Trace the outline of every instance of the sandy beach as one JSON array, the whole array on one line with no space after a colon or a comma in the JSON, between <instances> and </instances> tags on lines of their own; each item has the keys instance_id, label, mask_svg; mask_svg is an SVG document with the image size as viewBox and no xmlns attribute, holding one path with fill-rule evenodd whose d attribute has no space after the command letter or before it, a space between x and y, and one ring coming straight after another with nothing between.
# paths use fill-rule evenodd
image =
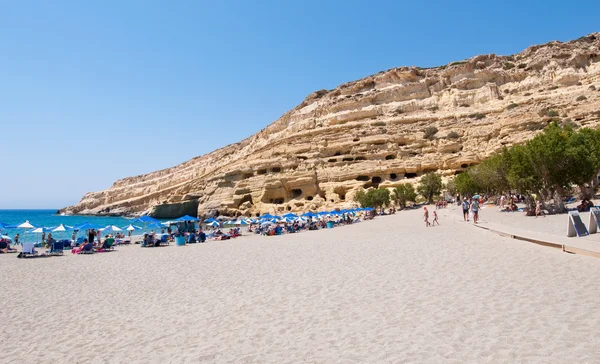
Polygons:
<instances>
[{"instance_id":1,"label":"sandy beach","mask_svg":"<svg viewBox=\"0 0 600 364\"><path fill-rule=\"evenodd\" d=\"M227 241L181 247L143 249L138 246L119 247L116 252L42 259L20 260L13 255L0 255L5 278L0 284L3 306L0 312L0 335L2 342L0 363L421 363L600 363L599 259L570 254L501 237L449 217L459 211L451 209L441 211L441 227L424 228L420 211L407 211L350 226L328 230L273 237L250 236Z\"/></svg>"}]
</instances>

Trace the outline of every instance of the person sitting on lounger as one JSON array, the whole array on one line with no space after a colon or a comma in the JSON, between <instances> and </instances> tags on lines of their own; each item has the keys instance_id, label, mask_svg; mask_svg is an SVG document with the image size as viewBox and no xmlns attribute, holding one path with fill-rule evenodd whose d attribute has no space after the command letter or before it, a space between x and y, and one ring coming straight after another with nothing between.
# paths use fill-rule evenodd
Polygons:
<instances>
[{"instance_id":1,"label":"person sitting on lounger","mask_svg":"<svg viewBox=\"0 0 600 364\"><path fill-rule=\"evenodd\" d=\"M78 254L82 251L83 251L85 247L88 243L88 239L84 239L82 243L79 246L72 249L72 254Z\"/></svg>"},{"instance_id":2,"label":"person sitting on lounger","mask_svg":"<svg viewBox=\"0 0 600 364\"><path fill-rule=\"evenodd\" d=\"M581 203L581 204L577 206L577 210L580 212L584 212L589 211L590 207L594 206L593 205L588 199L584 198Z\"/></svg>"}]
</instances>

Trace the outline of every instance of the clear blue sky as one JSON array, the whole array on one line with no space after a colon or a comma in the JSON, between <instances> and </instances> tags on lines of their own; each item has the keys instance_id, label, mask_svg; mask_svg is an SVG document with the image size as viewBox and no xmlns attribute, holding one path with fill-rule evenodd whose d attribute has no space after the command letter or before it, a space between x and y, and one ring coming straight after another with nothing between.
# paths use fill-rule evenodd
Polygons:
<instances>
[{"instance_id":1,"label":"clear blue sky","mask_svg":"<svg viewBox=\"0 0 600 364\"><path fill-rule=\"evenodd\" d=\"M0 147L1 153L0 208L57 208L76 203L84 193L107 188L117 179L169 167L254 134L303 100L310 93L401 65L435 66L483 53L512 54L530 45L555 40L570 40L600 29L600 1L534 1L460 2L438 1L247 1L125 1L21 1L0 1Z\"/></svg>"}]
</instances>

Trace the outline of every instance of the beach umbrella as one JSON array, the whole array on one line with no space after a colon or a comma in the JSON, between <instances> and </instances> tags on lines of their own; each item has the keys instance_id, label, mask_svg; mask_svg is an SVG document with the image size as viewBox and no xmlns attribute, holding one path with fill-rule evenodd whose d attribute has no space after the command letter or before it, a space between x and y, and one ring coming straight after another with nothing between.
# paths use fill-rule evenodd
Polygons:
<instances>
[{"instance_id":1,"label":"beach umbrella","mask_svg":"<svg viewBox=\"0 0 600 364\"><path fill-rule=\"evenodd\" d=\"M35 227L29 223L28 219L27 221L16 226L16 228L29 229L34 229Z\"/></svg>"},{"instance_id":2,"label":"beach umbrella","mask_svg":"<svg viewBox=\"0 0 600 364\"><path fill-rule=\"evenodd\" d=\"M135 226L131 224L129 226L125 227L122 228L122 230L130 231L141 230L142 228L138 226Z\"/></svg>"},{"instance_id":3,"label":"beach umbrella","mask_svg":"<svg viewBox=\"0 0 600 364\"><path fill-rule=\"evenodd\" d=\"M204 224L208 224L213 222L216 221L217 221L217 220L213 218L209 218L209 219L203 221Z\"/></svg>"},{"instance_id":4,"label":"beach umbrella","mask_svg":"<svg viewBox=\"0 0 600 364\"><path fill-rule=\"evenodd\" d=\"M143 215L133 220L133 222L150 223L158 223L159 221L159 220L154 218L147 215Z\"/></svg>"},{"instance_id":5,"label":"beach umbrella","mask_svg":"<svg viewBox=\"0 0 600 364\"><path fill-rule=\"evenodd\" d=\"M55 228L52 229L52 232L65 232L69 230L73 230L74 228L70 226L67 226L63 224L61 224Z\"/></svg>"},{"instance_id":6,"label":"beach umbrella","mask_svg":"<svg viewBox=\"0 0 600 364\"><path fill-rule=\"evenodd\" d=\"M20 229L24 229L23 236L23 243L25 240L25 235L27 231L27 229L32 229L36 228L34 226L30 224L28 220L25 221L25 222L15 226L15 228Z\"/></svg>"},{"instance_id":7,"label":"beach umbrella","mask_svg":"<svg viewBox=\"0 0 600 364\"><path fill-rule=\"evenodd\" d=\"M10 236L4 235L0 235L0 239L4 239L9 241L12 242L12 238Z\"/></svg>"},{"instance_id":8,"label":"beach umbrella","mask_svg":"<svg viewBox=\"0 0 600 364\"><path fill-rule=\"evenodd\" d=\"M185 215L179 218L175 219L175 221L198 221L200 220L196 217L194 217L187 215Z\"/></svg>"},{"instance_id":9,"label":"beach umbrella","mask_svg":"<svg viewBox=\"0 0 600 364\"><path fill-rule=\"evenodd\" d=\"M275 216L268 214L266 214L258 217L261 219L271 219L275 217Z\"/></svg>"},{"instance_id":10,"label":"beach umbrella","mask_svg":"<svg viewBox=\"0 0 600 364\"><path fill-rule=\"evenodd\" d=\"M249 223L244 220L238 220L233 223L236 225L242 225L240 226L249 225L247 224Z\"/></svg>"},{"instance_id":11,"label":"beach umbrella","mask_svg":"<svg viewBox=\"0 0 600 364\"><path fill-rule=\"evenodd\" d=\"M109 225L105 227L100 229L99 230L103 232L115 232L122 231L122 229L114 225Z\"/></svg>"},{"instance_id":12,"label":"beach umbrella","mask_svg":"<svg viewBox=\"0 0 600 364\"><path fill-rule=\"evenodd\" d=\"M74 230L79 230L77 231L86 230L97 229L101 228L101 226L87 222L84 223L74 227Z\"/></svg>"},{"instance_id":13,"label":"beach umbrella","mask_svg":"<svg viewBox=\"0 0 600 364\"><path fill-rule=\"evenodd\" d=\"M37 234L42 233L50 232L53 230L50 228L43 227L39 227L29 231L31 233L35 233L36 235L36 242L39 242L38 237L40 236Z\"/></svg>"},{"instance_id":14,"label":"beach umbrella","mask_svg":"<svg viewBox=\"0 0 600 364\"><path fill-rule=\"evenodd\" d=\"M220 225L218 221L212 221L212 222L207 224L208 226L215 227L219 227Z\"/></svg>"},{"instance_id":15,"label":"beach umbrella","mask_svg":"<svg viewBox=\"0 0 600 364\"><path fill-rule=\"evenodd\" d=\"M299 217L295 214L291 213L288 213L282 216L284 218L295 218Z\"/></svg>"},{"instance_id":16,"label":"beach umbrella","mask_svg":"<svg viewBox=\"0 0 600 364\"><path fill-rule=\"evenodd\" d=\"M273 224L274 223L268 220L267 220L263 222L262 221L261 226L268 226Z\"/></svg>"}]
</instances>

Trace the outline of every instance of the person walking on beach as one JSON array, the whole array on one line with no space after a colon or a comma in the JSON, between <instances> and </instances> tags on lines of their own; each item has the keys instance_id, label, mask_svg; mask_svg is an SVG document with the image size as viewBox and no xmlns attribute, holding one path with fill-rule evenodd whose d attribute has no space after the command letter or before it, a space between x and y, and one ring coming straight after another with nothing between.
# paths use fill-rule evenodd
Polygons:
<instances>
[{"instance_id":1,"label":"person walking on beach","mask_svg":"<svg viewBox=\"0 0 600 364\"><path fill-rule=\"evenodd\" d=\"M469 221L469 202L468 202L466 197L465 197L462 203L463 215L464 221Z\"/></svg>"},{"instance_id":2,"label":"person walking on beach","mask_svg":"<svg viewBox=\"0 0 600 364\"><path fill-rule=\"evenodd\" d=\"M95 235L95 231L96 230L92 229L90 231L89 229L88 236L88 242L93 244L94 243L94 239L96 234Z\"/></svg>"},{"instance_id":3,"label":"person walking on beach","mask_svg":"<svg viewBox=\"0 0 600 364\"><path fill-rule=\"evenodd\" d=\"M20 244L20 235L17 233L14 238L14 244L15 246Z\"/></svg>"},{"instance_id":4,"label":"person walking on beach","mask_svg":"<svg viewBox=\"0 0 600 364\"><path fill-rule=\"evenodd\" d=\"M431 226L435 226L436 222L438 225L439 226L440 225L438 220L438 216L436 211L434 209L433 214L433 220Z\"/></svg>"},{"instance_id":5,"label":"person walking on beach","mask_svg":"<svg viewBox=\"0 0 600 364\"><path fill-rule=\"evenodd\" d=\"M424 207L424 213L423 217L426 224L426 227L430 226L429 219L428 221L429 215L429 211L428 213L427 207Z\"/></svg>"},{"instance_id":6,"label":"person walking on beach","mask_svg":"<svg viewBox=\"0 0 600 364\"><path fill-rule=\"evenodd\" d=\"M478 222L478 212L480 208L480 207L479 203L477 199L473 199L471 205L471 211L473 215L473 220L476 225Z\"/></svg>"}]
</instances>

